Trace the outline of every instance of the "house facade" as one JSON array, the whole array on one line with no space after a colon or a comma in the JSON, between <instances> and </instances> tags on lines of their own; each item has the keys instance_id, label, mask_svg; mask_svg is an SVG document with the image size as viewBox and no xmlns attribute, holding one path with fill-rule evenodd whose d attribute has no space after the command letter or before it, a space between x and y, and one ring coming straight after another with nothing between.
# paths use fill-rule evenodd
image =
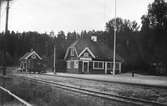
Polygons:
<instances>
[{"instance_id":1,"label":"house facade","mask_svg":"<svg viewBox=\"0 0 167 106\"><path fill-rule=\"evenodd\" d=\"M81 39L74 42L74 43L69 46L67 50L64 58L66 62L66 66L67 72L74 73L97 73L110 74L114 72L112 70L113 66L113 51L108 47L102 43L97 42L96 40L91 40ZM116 69L114 73L121 73L121 67L123 60L120 56L116 54Z\"/></svg>"},{"instance_id":2,"label":"house facade","mask_svg":"<svg viewBox=\"0 0 167 106\"><path fill-rule=\"evenodd\" d=\"M21 71L28 72L30 72L33 68L34 70L34 67L38 64L36 63L40 63L38 62L42 60L42 58L33 50L29 51L31 52L24 53L26 54L19 59L20 64L19 64Z\"/></svg>"}]
</instances>

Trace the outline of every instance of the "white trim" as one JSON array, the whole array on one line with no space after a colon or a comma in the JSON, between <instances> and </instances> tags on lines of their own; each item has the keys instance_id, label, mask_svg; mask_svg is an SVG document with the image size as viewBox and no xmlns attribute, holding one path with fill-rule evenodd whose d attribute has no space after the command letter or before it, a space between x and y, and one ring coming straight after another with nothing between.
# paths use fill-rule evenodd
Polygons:
<instances>
[{"instance_id":1,"label":"white trim","mask_svg":"<svg viewBox=\"0 0 167 106\"><path fill-rule=\"evenodd\" d=\"M107 64L109 63L105 62L104 61L105 67L105 74L107 74L107 68L108 70Z\"/></svg>"},{"instance_id":2,"label":"white trim","mask_svg":"<svg viewBox=\"0 0 167 106\"><path fill-rule=\"evenodd\" d=\"M91 61L93 59L91 58L80 58L80 60L87 61Z\"/></svg>"},{"instance_id":3,"label":"white trim","mask_svg":"<svg viewBox=\"0 0 167 106\"><path fill-rule=\"evenodd\" d=\"M69 60L65 62L67 63L66 69L67 68L68 69L72 69L71 65L71 61Z\"/></svg>"},{"instance_id":4,"label":"white trim","mask_svg":"<svg viewBox=\"0 0 167 106\"><path fill-rule=\"evenodd\" d=\"M119 66L119 73L121 73L121 71L122 63L120 61Z\"/></svg>"},{"instance_id":5,"label":"white trim","mask_svg":"<svg viewBox=\"0 0 167 106\"><path fill-rule=\"evenodd\" d=\"M66 59L68 55L69 49L70 48L67 48L64 59Z\"/></svg>"},{"instance_id":6,"label":"white trim","mask_svg":"<svg viewBox=\"0 0 167 106\"><path fill-rule=\"evenodd\" d=\"M74 52L74 56L76 52L76 54L78 58L78 53L75 47L69 47L69 48L68 47L65 54L65 57L64 57L65 60L67 57L71 48L73 48L75 52ZM70 53L71 54L71 53ZM71 55L70 56L71 56Z\"/></svg>"},{"instance_id":7,"label":"white trim","mask_svg":"<svg viewBox=\"0 0 167 106\"><path fill-rule=\"evenodd\" d=\"M78 69L79 67L79 61L77 60L73 60L74 62L74 69Z\"/></svg>"},{"instance_id":8,"label":"white trim","mask_svg":"<svg viewBox=\"0 0 167 106\"><path fill-rule=\"evenodd\" d=\"M89 61L87 62L88 64L88 71L87 69L88 73L90 72L89 67Z\"/></svg>"},{"instance_id":9,"label":"white trim","mask_svg":"<svg viewBox=\"0 0 167 106\"><path fill-rule=\"evenodd\" d=\"M84 73L85 72L84 67L84 63L88 63L87 65L88 65L86 73L87 71L89 74L90 70L89 72L89 61L83 61L82 64L82 72Z\"/></svg>"},{"instance_id":10,"label":"white trim","mask_svg":"<svg viewBox=\"0 0 167 106\"><path fill-rule=\"evenodd\" d=\"M93 69L104 69L104 61L93 61ZM95 62L102 63L102 68L101 68L97 67L99 68L95 67Z\"/></svg>"},{"instance_id":11,"label":"white trim","mask_svg":"<svg viewBox=\"0 0 167 106\"><path fill-rule=\"evenodd\" d=\"M95 56L87 46L79 55L79 58L87 49L88 51L94 59L95 57Z\"/></svg>"},{"instance_id":12,"label":"white trim","mask_svg":"<svg viewBox=\"0 0 167 106\"><path fill-rule=\"evenodd\" d=\"M76 49L77 48L74 48L74 49L76 53L78 58L78 53Z\"/></svg>"},{"instance_id":13,"label":"white trim","mask_svg":"<svg viewBox=\"0 0 167 106\"><path fill-rule=\"evenodd\" d=\"M114 68L118 70L116 71L120 71L118 72L121 73L121 64L123 63L119 62L115 62L116 67ZM107 69L112 71L109 72L112 74L113 74L113 72L112 68ZM106 62L109 63L114 63L112 62ZM118 66L118 67L117 68L117 66Z\"/></svg>"},{"instance_id":14,"label":"white trim","mask_svg":"<svg viewBox=\"0 0 167 106\"><path fill-rule=\"evenodd\" d=\"M75 55L74 52L75 52L74 48L70 48L70 56L74 56Z\"/></svg>"},{"instance_id":15,"label":"white trim","mask_svg":"<svg viewBox=\"0 0 167 106\"><path fill-rule=\"evenodd\" d=\"M107 70L112 70L112 67L110 67L107 66ZM110 66L112 66L113 62L106 62L107 64L108 65L108 63L112 65Z\"/></svg>"},{"instance_id":16,"label":"white trim","mask_svg":"<svg viewBox=\"0 0 167 106\"><path fill-rule=\"evenodd\" d=\"M24 58L27 59L32 55L34 54L41 60L43 59L34 51L32 52L26 57Z\"/></svg>"}]
</instances>

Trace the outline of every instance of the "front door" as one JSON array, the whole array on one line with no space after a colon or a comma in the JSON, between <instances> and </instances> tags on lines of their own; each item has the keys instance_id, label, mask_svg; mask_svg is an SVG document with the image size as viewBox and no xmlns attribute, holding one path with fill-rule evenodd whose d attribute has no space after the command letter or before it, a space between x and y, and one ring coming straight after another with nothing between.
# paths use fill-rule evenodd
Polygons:
<instances>
[{"instance_id":1,"label":"front door","mask_svg":"<svg viewBox=\"0 0 167 106\"><path fill-rule=\"evenodd\" d=\"M83 62L83 68L82 72L85 73L89 73L89 62Z\"/></svg>"}]
</instances>

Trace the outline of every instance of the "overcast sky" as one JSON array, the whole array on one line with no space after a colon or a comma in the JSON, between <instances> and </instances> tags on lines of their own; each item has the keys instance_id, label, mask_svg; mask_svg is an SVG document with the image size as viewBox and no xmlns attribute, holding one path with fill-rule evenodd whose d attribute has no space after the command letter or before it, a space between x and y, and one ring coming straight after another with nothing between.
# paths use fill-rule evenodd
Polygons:
<instances>
[{"instance_id":1,"label":"overcast sky","mask_svg":"<svg viewBox=\"0 0 167 106\"><path fill-rule=\"evenodd\" d=\"M76 32L80 32L82 30L104 30L105 28L105 23L109 20L113 18L114 18L114 0L14 0L11 4L10 11L9 26L9 30L20 31L18 32L27 31L50 32L52 30L57 33L58 31L62 30L66 32L70 31L71 32L75 30ZM143 14L146 14L148 4L154 1L155 0L117 0L117 16L125 19L135 20L140 24L141 19L140 19ZM1 31L3 27L4 29L4 22L5 14L4 7L2 11L2 15L3 19L1 21Z\"/></svg>"}]
</instances>

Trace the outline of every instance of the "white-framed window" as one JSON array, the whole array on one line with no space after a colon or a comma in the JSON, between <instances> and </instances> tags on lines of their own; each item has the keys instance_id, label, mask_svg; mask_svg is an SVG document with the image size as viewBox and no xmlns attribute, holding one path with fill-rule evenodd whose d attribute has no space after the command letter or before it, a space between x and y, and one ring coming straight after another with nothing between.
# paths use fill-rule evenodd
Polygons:
<instances>
[{"instance_id":1,"label":"white-framed window","mask_svg":"<svg viewBox=\"0 0 167 106\"><path fill-rule=\"evenodd\" d=\"M74 60L74 68L77 69L78 69L79 62L76 60Z\"/></svg>"},{"instance_id":2,"label":"white-framed window","mask_svg":"<svg viewBox=\"0 0 167 106\"><path fill-rule=\"evenodd\" d=\"M111 70L113 67L113 63L111 62L107 62L107 69Z\"/></svg>"},{"instance_id":3,"label":"white-framed window","mask_svg":"<svg viewBox=\"0 0 167 106\"><path fill-rule=\"evenodd\" d=\"M36 55L34 53L31 57L32 59L36 59Z\"/></svg>"},{"instance_id":4,"label":"white-framed window","mask_svg":"<svg viewBox=\"0 0 167 106\"><path fill-rule=\"evenodd\" d=\"M94 61L93 64L93 69L104 69L104 62L98 61Z\"/></svg>"},{"instance_id":5,"label":"white-framed window","mask_svg":"<svg viewBox=\"0 0 167 106\"><path fill-rule=\"evenodd\" d=\"M71 61L67 61L67 69L71 69Z\"/></svg>"},{"instance_id":6,"label":"white-framed window","mask_svg":"<svg viewBox=\"0 0 167 106\"><path fill-rule=\"evenodd\" d=\"M113 68L113 62L107 62L107 69L110 70ZM116 62L115 64L115 68L118 69L119 69L119 62Z\"/></svg>"},{"instance_id":7,"label":"white-framed window","mask_svg":"<svg viewBox=\"0 0 167 106\"><path fill-rule=\"evenodd\" d=\"M73 48L71 48L70 51L71 56L74 56L74 53L75 49Z\"/></svg>"},{"instance_id":8,"label":"white-framed window","mask_svg":"<svg viewBox=\"0 0 167 106\"><path fill-rule=\"evenodd\" d=\"M85 52L84 55L84 57L89 57L89 56L88 52Z\"/></svg>"}]
</instances>

